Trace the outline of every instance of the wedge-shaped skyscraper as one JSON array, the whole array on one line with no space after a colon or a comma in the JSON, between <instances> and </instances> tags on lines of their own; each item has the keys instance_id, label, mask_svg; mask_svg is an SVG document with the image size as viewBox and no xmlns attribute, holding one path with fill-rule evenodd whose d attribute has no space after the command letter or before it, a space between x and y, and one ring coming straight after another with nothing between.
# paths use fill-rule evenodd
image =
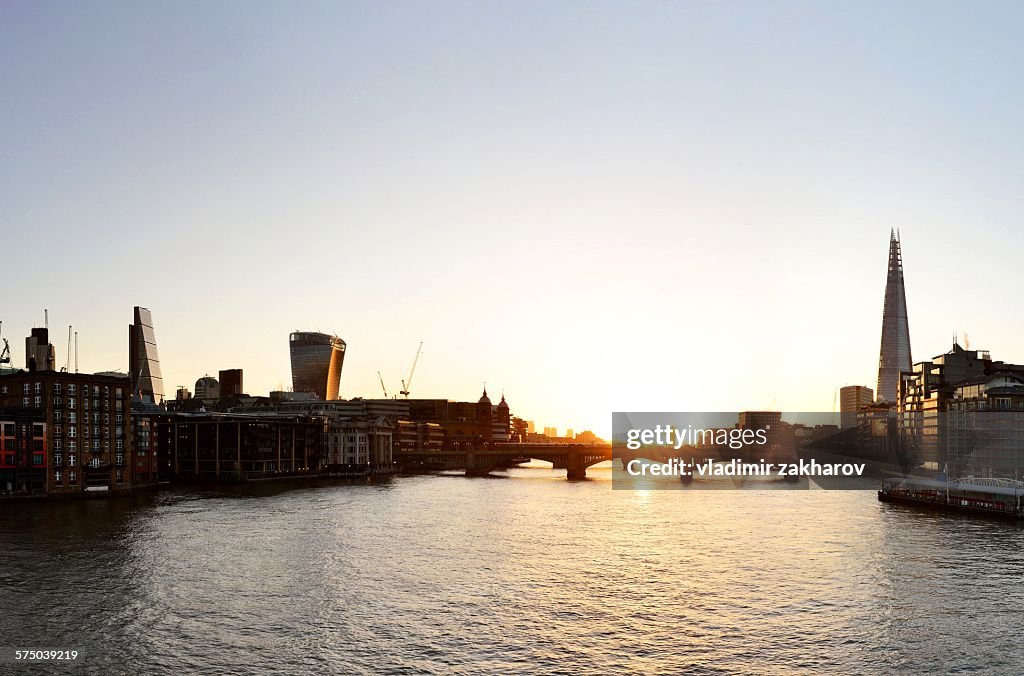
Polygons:
<instances>
[{"instance_id":1,"label":"wedge-shaped skyscraper","mask_svg":"<svg viewBox=\"0 0 1024 676\"><path fill-rule=\"evenodd\" d=\"M876 395L878 400L893 403L897 401L900 371L911 371L912 359L909 332L908 315L902 264L900 239L896 231L891 231L887 277L885 293L878 376Z\"/></svg>"},{"instance_id":2,"label":"wedge-shaped skyscraper","mask_svg":"<svg viewBox=\"0 0 1024 676\"><path fill-rule=\"evenodd\" d=\"M154 403L163 403L164 393L160 366L151 313L149 309L136 306L134 310L134 323L129 326L129 365L133 388L133 396L139 395L143 401L150 401Z\"/></svg>"}]
</instances>

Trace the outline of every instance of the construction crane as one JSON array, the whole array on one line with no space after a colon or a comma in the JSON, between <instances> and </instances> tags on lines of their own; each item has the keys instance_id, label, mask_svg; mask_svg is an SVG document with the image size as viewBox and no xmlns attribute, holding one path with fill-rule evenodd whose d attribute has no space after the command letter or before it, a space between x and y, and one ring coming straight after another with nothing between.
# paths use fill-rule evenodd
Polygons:
<instances>
[{"instance_id":1,"label":"construction crane","mask_svg":"<svg viewBox=\"0 0 1024 676\"><path fill-rule=\"evenodd\" d=\"M402 380L402 389L400 394L403 395L407 400L410 392L412 380L421 351L423 343L422 340L419 345L407 379Z\"/></svg>"},{"instance_id":2,"label":"construction crane","mask_svg":"<svg viewBox=\"0 0 1024 676\"><path fill-rule=\"evenodd\" d=\"M384 396L385 399L387 399L388 395L382 376L380 371L378 371L378 375Z\"/></svg>"},{"instance_id":3,"label":"construction crane","mask_svg":"<svg viewBox=\"0 0 1024 676\"><path fill-rule=\"evenodd\" d=\"M0 340L3 340L3 348L0 352L0 364L5 364L10 363L11 360L9 342L5 339L0 336ZM0 333L2 333L2 321L0 321Z\"/></svg>"}]
</instances>

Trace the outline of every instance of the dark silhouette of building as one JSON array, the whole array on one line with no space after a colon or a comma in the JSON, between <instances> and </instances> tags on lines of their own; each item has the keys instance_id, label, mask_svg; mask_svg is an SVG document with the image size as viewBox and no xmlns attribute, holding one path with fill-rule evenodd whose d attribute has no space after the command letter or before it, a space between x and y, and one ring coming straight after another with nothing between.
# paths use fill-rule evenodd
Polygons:
<instances>
[{"instance_id":1,"label":"dark silhouette of building","mask_svg":"<svg viewBox=\"0 0 1024 676\"><path fill-rule=\"evenodd\" d=\"M878 400L895 404L899 393L900 371L910 371L912 363L907 306L905 293L900 240L896 231L891 231L887 277L884 302L878 377L876 392Z\"/></svg>"},{"instance_id":2,"label":"dark silhouette of building","mask_svg":"<svg viewBox=\"0 0 1024 676\"><path fill-rule=\"evenodd\" d=\"M48 328L32 328L30 335L26 339L26 367L30 372L39 371L50 371L55 370L55 352L54 347L48 340Z\"/></svg>"},{"instance_id":3,"label":"dark silhouette of building","mask_svg":"<svg viewBox=\"0 0 1024 676\"><path fill-rule=\"evenodd\" d=\"M138 396L144 401L162 403L164 399L162 377L150 310L135 305L134 310L134 323L129 326L129 369L133 395Z\"/></svg>"},{"instance_id":4,"label":"dark silhouette of building","mask_svg":"<svg viewBox=\"0 0 1024 676\"><path fill-rule=\"evenodd\" d=\"M317 416L203 414L175 413L153 420L154 445L157 450L160 480L185 481L237 482L253 479L317 474L327 466L327 418Z\"/></svg>"},{"instance_id":5,"label":"dark silhouette of building","mask_svg":"<svg viewBox=\"0 0 1024 676\"><path fill-rule=\"evenodd\" d=\"M293 386L295 392L314 393L323 400L333 400L338 398L340 379L346 347L346 343L338 337L320 333L296 331L291 334L289 344Z\"/></svg>"},{"instance_id":6,"label":"dark silhouette of building","mask_svg":"<svg viewBox=\"0 0 1024 676\"><path fill-rule=\"evenodd\" d=\"M244 395L243 382L243 369L219 370L219 392L221 397Z\"/></svg>"}]
</instances>

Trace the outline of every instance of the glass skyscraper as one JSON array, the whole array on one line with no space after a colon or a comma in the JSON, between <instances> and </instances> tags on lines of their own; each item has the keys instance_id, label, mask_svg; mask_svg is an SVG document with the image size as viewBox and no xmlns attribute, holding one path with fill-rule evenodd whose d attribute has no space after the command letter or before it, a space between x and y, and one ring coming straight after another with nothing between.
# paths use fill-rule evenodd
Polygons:
<instances>
[{"instance_id":1,"label":"glass skyscraper","mask_svg":"<svg viewBox=\"0 0 1024 676\"><path fill-rule=\"evenodd\" d=\"M323 400L338 399L341 372L347 343L336 336L312 332L293 332L290 336L290 353L293 387L294 392L314 393Z\"/></svg>"},{"instance_id":2,"label":"glass skyscraper","mask_svg":"<svg viewBox=\"0 0 1024 676\"><path fill-rule=\"evenodd\" d=\"M878 401L893 403L897 402L900 375L900 371L910 371L912 364L908 319L907 303L905 294L900 241L898 234L893 231L890 238L889 258L885 293L878 376L876 394Z\"/></svg>"},{"instance_id":3,"label":"glass skyscraper","mask_svg":"<svg viewBox=\"0 0 1024 676\"><path fill-rule=\"evenodd\" d=\"M150 310L137 306L134 309L134 323L129 326L129 365L132 384L132 396L139 395L145 402L162 403L164 399L162 377Z\"/></svg>"}]
</instances>

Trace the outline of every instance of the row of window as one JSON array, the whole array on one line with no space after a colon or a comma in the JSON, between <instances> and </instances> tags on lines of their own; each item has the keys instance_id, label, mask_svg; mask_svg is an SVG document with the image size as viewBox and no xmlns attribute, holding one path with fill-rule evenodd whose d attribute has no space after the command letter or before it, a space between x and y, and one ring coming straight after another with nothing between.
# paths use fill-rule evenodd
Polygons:
<instances>
[{"instance_id":1,"label":"row of window","mask_svg":"<svg viewBox=\"0 0 1024 676\"><path fill-rule=\"evenodd\" d=\"M110 437L110 432L109 427L104 427L94 426L92 429L92 436L101 436L101 429L103 438ZM75 425L68 425L67 430L67 437L72 438L78 436L78 427ZM54 425L54 437L59 438L64 436L64 429L62 425ZM114 436L120 439L124 434L124 429L117 426L114 430ZM90 427L86 425L81 426L83 438L90 436Z\"/></svg>"},{"instance_id":2,"label":"row of window","mask_svg":"<svg viewBox=\"0 0 1024 676\"><path fill-rule=\"evenodd\" d=\"M67 477L69 484L73 484L77 482L77 473L74 469L67 472ZM56 483L61 484L64 476L62 470L56 470L54 473L54 478ZM115 481L118 483L122 483L124 478L124 470L116 470L115 475Z\"/></svg>"},{"instance_id":3,"label":"row of window","mask_svg":"<svg viewBox=\"0 0 1024 676\"><path fill-rule=\"evenodd\" d=\"M70 396L76 396L80 393L77 384L70 383L65 386L61 383L54 383L53 390L53 394L61 394L65 392ZM23 394L29 394L33 392L38 394L43 392L43 382L35 382L34 386L27 382L23 384ZM96 397L102 396L109 397L110 393L110 386L104 386L94 385L91 387L91 396ZM114 396L117 398L123 398L123 387L114 387ZM90 387L87 385L83 385L80 391L83 397L90 395ZM8 394L8 385L3 385L0 389L0 393L4 394Z\"/></svg>"},{"instance_id":4,"label":"row of window","mask_svg":"<svg viewBox=\"0 0 1024 676\"><path fill-rule=\"evenodd\" d=\"M66 449L70 452L74 452L78 449L76 440L72 439L67 441L66 448L62 439L55 439L53 445L55 453ZM101 451L100 442L97 438L92 444L92 451L97 453ZM119 452L123 451L123 441L118 439L115 443L115 450ZM109 452L110 448L109 440L104 440L102 448L103 452ZM82 449L84 450L89 448L88 441L84 441Z\"/></svg>"}]
</instances>

